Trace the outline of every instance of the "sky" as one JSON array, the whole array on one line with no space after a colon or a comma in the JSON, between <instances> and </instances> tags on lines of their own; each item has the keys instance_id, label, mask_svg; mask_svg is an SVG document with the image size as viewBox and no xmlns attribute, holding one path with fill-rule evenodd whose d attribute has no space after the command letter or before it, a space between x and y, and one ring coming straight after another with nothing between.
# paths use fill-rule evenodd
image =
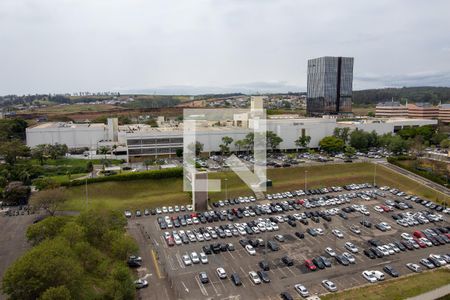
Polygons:
<instances>
[{"instance_id":1,"label":"sky","mask_svg":"<svg viewBox=\"0 0 450 300\"><path fill-rule=\"evenodd\" d=\"M354 89L412 86L450 86L450 0L381 0L373 1L351 0L0 0L0 95L45 93L102 92L106 91L189 94L231 92L297 92L306 90L306 67L308 59L323 56L354 56Z\"/></svg>"}]
</instances>

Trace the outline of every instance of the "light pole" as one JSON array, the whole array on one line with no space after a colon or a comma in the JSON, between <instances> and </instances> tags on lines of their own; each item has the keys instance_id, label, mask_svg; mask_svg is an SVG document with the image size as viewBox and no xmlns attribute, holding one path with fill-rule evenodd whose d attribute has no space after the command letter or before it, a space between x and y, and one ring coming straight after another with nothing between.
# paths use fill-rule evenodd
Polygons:
<instances>
[{"instance_id":1,"label":"light pole","mask_svg":"<svg viewBox=\"0 0 450 300\"><path fill-rule=\"evenodd\" d=\"M306 169L305 172L305 193L307 189L307 175L308 171Z\"/></svg>"},{"instance_id":2,"label":"light pole","mask_svg":"<svg viewBox=\"0 0 450 300\"><path fill-rule=\"evenodd\" d=\"M88 177L86 175L85 182L85 189L86 205L86 211L88 207L88 188L87 181Z\"/></svg>"},{"instance_id":3,"label":"light pole","mask_svg":"<svg viewBox=\"0 0 450 300\"><path fill-rule=\"evenodd\" d=\"M225 188L226 196L226 200L228 200L228 185L227 181L228 183L228 178L225 178Z\"/></svg>"},{"instance_id":4,"label":"light pole","mask_svg":"<svg viewBox=\"0 0 450 300\"><path fill-rule=\"evenodd\" d=\"M374 162L374 174L373 181L373 185L376 186L376 176L377 168L377 164L378 163Z\"/></svg>"}]
</instances>

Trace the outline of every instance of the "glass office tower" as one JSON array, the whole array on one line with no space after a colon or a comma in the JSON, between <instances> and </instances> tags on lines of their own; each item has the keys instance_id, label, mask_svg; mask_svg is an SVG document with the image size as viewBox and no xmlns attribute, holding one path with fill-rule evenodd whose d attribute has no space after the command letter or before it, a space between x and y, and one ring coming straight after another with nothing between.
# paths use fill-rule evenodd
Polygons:
<instances>
[{"instance_id":1,"label":"glass office tower","mask_svg":"<svg viewBox=\"0 0 450 300\"><path fill-rule=\"evenodd\" d=\"M350 114L352 111L352 92L353 70L353 64L354 58L350 57L327 57L329 56L308 60L307 89L307 112L309 116L318 116L326 114Z\"/></svg>"}]
</instances>

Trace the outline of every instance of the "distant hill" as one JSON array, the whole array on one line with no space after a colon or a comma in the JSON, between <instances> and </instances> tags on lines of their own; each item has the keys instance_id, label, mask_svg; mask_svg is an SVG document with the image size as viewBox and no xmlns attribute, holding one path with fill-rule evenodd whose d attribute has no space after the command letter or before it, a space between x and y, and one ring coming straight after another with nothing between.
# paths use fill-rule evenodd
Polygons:
<instances>
[{"instance_id":1,"label":"distant hill","mask_svg":"<svg viewBox=\"0 0 450 300\"><path fill-rule=\"evenodd\" d=\"M430 102L436 105L441 101L444 103L450 103L450 87L404 87L402 88L394 88L374 89L362 90L353 92L353 102L356 106L361 105L376 105L378 102L389 101L393 98L396 101L400 101L404 104L407 99L410 102Z\"/></svg>"}]
</instances>

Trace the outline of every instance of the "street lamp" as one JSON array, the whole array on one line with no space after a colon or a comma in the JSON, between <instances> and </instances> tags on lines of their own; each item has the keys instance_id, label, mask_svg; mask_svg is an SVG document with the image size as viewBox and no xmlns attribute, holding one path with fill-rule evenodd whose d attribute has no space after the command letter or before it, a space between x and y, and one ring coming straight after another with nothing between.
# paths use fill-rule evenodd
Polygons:
<instances>
[{"instance_id":1,"label":"street lamp","mask_svg":"<svg viewBox=\"0 0 450 300\"><path fill-rule=\"evenodd\" d=\"M376 176L377 168L377 164L378 163L374 162L374 174L373 181L373 185L376 186Z\"/></svg>"},{"instance_id":2,"label":"street lamp","mask_svg":"<svg viewBox=\"0 0 450 300\"><path fill-rule=\"evenodd\" d=\"M225 178L225 188L226 196L226 200L228 200L228 186L227 181L228 183L228 178Z\"/></svg>"},{"instance_id":3,"label":"street lamp","mask_svg":"<svg viewBox=\"0 0 450 300\"><path fill-rule=\"evenodd\" d=\"M307 189L307 175L308 171L306 169L305 172L305 193Z\"/></svg>"}]
</instances>

